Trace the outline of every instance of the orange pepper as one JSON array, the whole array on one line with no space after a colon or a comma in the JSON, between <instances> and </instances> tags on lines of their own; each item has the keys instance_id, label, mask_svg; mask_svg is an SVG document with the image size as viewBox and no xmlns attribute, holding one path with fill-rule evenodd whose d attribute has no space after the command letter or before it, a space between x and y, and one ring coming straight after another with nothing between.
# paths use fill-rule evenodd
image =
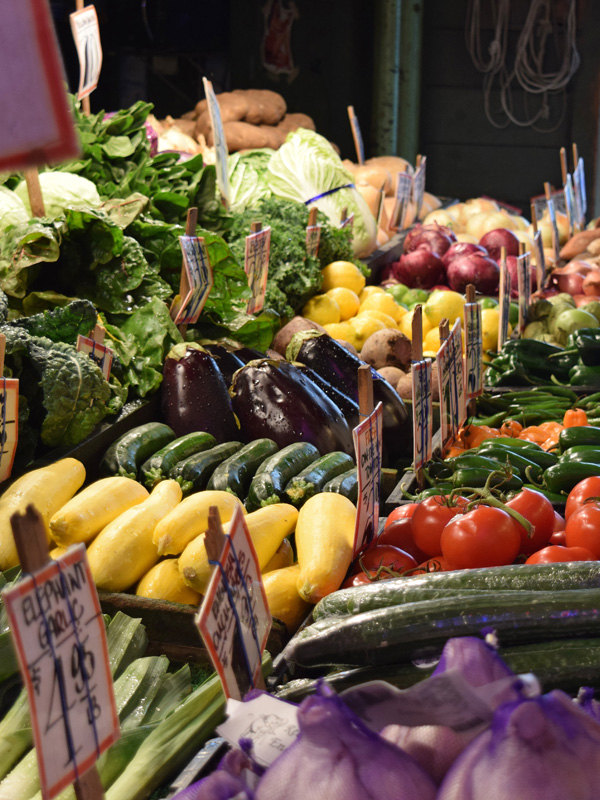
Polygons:
<instances>
[{"instance_id":1,"label":"orange pepper","mask_svg":"<svg viewBox=\"0 0 600 800\"><path fill-rule=\"evenodd\" d=\"M444 451L444 458L452 458L457 456L465 452L465 448L456 443L454 443L448 448Z\"/></svg>"},{"instance_id":2,"label":"orange pepper","mask_svg":"<svg viewBox=\"0 0 600 800\"><path fill-rule=\"evenodd\" d=\"M469 449L477 446L487 439L500 436L500 431L499 429L484 425L467 425L462 430L460 434L460 438L464 443L465 448Z\"/></svg>"},{"instance_id":3,"label":"orange pepper","mask_svg":"<svg viewBox=\"0 0 600 800\"><path fill-rule=\"evenodd\" d=\"M524 428L517 420L510 419L503 422L500 428L500 432L501 436L516 438Z\"/></svg>"},{"instance_id":4,"label":"orange pepper","mask_svg":"<svg viewBox=\"0 0 600 800\"><path fill-rule=\"evenodd\" d=\"M566 411L563 418L563 424L565 428L584 426L588 425L587 413L582 409L573 408Z\"/></svg>"}]
</instances>

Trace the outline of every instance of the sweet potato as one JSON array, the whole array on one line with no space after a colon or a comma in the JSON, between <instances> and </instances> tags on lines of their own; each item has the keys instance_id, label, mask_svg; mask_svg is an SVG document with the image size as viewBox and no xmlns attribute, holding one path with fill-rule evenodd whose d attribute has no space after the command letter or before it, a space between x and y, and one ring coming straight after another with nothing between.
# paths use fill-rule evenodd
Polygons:
<instances>
[{"instance_id":1,"label":"sweet potato","mask_svg":"<svg viewBox=\"0 0 600 800\"><path fill-rule=\"evenodd\" d=\"M243 97L247 101L248 107L246 113L243 118L246 122L253 124L262 124L275 125L284 117L286 110L286 105L285 101L281 95L271 90L253 89L241 90L237 89L231 93Z\"/></svg>"},{"instance_id":2,"label":"sweet potato","mask_svg":"<svg viewBox=\"0 0 600 800\"><path fill-rule=\"evenodd\" d=\"M571 237L561 249L560 254L561 259L568 261L573 259L581 253L587 250L590 243L600 237L600 228L592 228L580 232Z\"/></svg>"},{"instance_id":3,"label":"sweet potato","mask_svg":"<svg viewBox=\"0 0 600 800\"><path fill-rule=\"evenodd\" d=\"M302 113L293 113L291 114L286 114L278 124L278 128L282 129L287 133L297 130L299 128L305 128L311 130L316 131L316 127L314 122L310 116Z\"/></svg>"},{"instance_id":4,"label":"sweet potato","mask_svg":"<svg viewBox=\"0 0 600 800\"><path fill-rule=\"evenodd\" d=\"M285 133L275 126L271 125L261 124L259 127L267 138L268 142L266 146L274 150L278 149L285 141Z\"/></svg>"},{"instance_id":5,"label":"sweet potato","mask_svg":"<svg viewBox=\"0 0 600 800\"><path fill-rule=\"evenodd\" d=\"M405 371L410 365L412 354L412 346L410 340L400 331L393 329L382 329L371 334L366 340L361 350L361 359L370 364L378 370L384 367L397 367Z\"/></svg>"},{"instance_id":6,"label":"sweet potato","mask_svg":"<svg viewBox=\"0 0 600 800\"><path fill-rule=\"evenodd\" d=\"M241 121L232 121L224 124L223 127L229 152L235 152L241 150L261 148L268 146L268 138L266 133L260 126L254 125ZM214 143L212 128L206 136L208 146L212 146Z\"/></svg>"},{"instance_id":7,"label":"sweet potato","mask_svg":"<svg viewBox=\"0 0 600 800\"><path fill-rule=\"evenodd\" d=\"M195 108L193 110L186 112L180 116L182 119L191 120L196 120L198 115L198 113Z\"/></svg>"},{"instance_id":8,"label":"sweet potato","mask_svg":"<svg viewBox=\"0 0 600 800\"><path fill-rule=\"evenodd\" d=\"M382 376L386 380L393 386L396 386L400 379L403 378L405 373L400 368L393 366L387 366L389 367L384 367L377 370L378 374Z\"/></svg>"},{"instance_id":9,"label":"sweet potato","mask_svg":"<svg viewBox=\"0 0 600 800\"><path fill-rule=\"evenodd\" d=\"M325 334L325 329L317 323L300 316L295 316L285 325L278 331L273 340L272 345L272 349L285 356L286 350L294 334L304 330L317 330Z\"/></svg>"}]
</instances>

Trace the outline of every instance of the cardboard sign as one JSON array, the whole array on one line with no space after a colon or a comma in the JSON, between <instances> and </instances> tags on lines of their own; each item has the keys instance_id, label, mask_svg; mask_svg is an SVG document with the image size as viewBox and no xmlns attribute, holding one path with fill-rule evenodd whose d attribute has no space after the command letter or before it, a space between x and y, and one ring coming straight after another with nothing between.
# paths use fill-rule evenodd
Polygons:
<instances>
[{"instance_id":1,"label":"cardboard sign","mask_svg":"<svg viewBox=\"0 0 600 800\"><path fill-rule=\"evenodd\" d=\"M321 233L321 224L316 224L314 225L309 225L306 230L306 247L307 255L310 256L317 257L318 253Z\"/></svg>"},{"instance_id":2,"label":"cardboard sign","mask_svg":"<svg viewBox=\"0 0 600 800\"><path fill-rule=\"evenodd\" d=\"M218 187L226 205L230 207L231 201L231 196L228 166L228 150L226 138L224 133L219 104L211 82L204 76L203 82L213 134L216 160L216 170Z\"/></svg>"},{"instance_id":3,"label":"cardboard sign","mask_svg":"<svg viewBox=\"0 0 600 800\"><path fill-rule=\"evenodd\" d=\"M518 331L521 335L527 324L527 317L532 291L532 286L530 264L530 254L526 253L517 257L518 300Z\"/></svg>"},{"instance_id":4,"label":"cardboard sign","mask_svg":"<svg viewBox=\"0 0 600 800\"><path fill-rule=\"evenodd\" d=\"M574 227L578 222L578 214L576 208L576 201L575 197L572 177L570 173L568 175L563 189L564 193L569 229L570 235L573 235Z\"/></svg>"},{"instance_id":5,"label":"cardboard sign","mask_svg":"<svg viewBox=\"0 0 600 800\"><path fill-rule=\"evenodd\" d=\"M482 338L482 320L481 307L478 302L466 303L463 308L464 312L465 342L465 364L466 398L467 402L481 395L483 391L483 361Z\"/></svg>"},{"instance_id":6,"label":"cardboard sign","mask_svg":"<svg viewBox=\"0 0 600 800\"><path fill-rule=\"evenodd\" d=\"M413 179L413 197L415 204L415 215L416 219L419 219L424 196L426 176L426 156L423 156L420 164L415 171Z\"/></svg>"},{"instance_id":7,"label":"cardboard sign","mask_svg":"<svg viewBox=\"0 0 600 800\"><path fill-rule=\"evenodd\" d=\"M11 474L18 441L18 410L19 380L1 377L0 384L0 482L5 481Z\"/></svg>"},{"instance_id":8,"label":"cardboard sign","mask_svg":"<svg viewBox=\"0 0 600 800\"><path fill-rule=\"evenodd\" d=\"M534 243L536 258L536 274L537 290L540 291L544 288L546 274L545 257L542 237L542 233L539 229L534 235Z\"/></svg>"},{"instance_id":9,"label":"cardboard sign","mask_svg":"<svg viewBox=\"0 0 600 800\"><path fill-rule=\"evenodd\" d=\"M347 109L357 156L357 160L360 165L364 164L364 145L359 123L358 119L355 114L353 106L348 106Z\"/></svg>"},{"instance_id":10,"label":"cardboard sign","mask_svg":"<svg viewBox=\"0 0 600 800\"><path fill-rule=\"evenodd\" d=\"M2 3L2 20L0 26L0 137L0 171L10 172L37 165L61 162L79 156L79 143L69 109L64 85L65 79L48 3L44 0L20 0Z\"/></svg>"},{"instance_id":11,"label":"cardboard sign","mask_svg":"<svg viewBox=\"0 0 600 800\"><path fill-rule=\"evenodd\" d=\"M404 230L409 203L411 199L413 191L413 177L407 172L401 172L397 174L397 181L395 197L395 204L390 218L389 227L392 230Z\"/></svg>"},{"instance_id":12,"label":"cardboard sign","mask_svg":"<svg viewBox=\"0 0 600 800\"><path fill-rule=\"evenodd\" d=\"M213 573L205 596L196 619L197 624L214 666L221 679L226 696L240 700L249 689L256 685L261 669L261 660L272 622L263 585L257 556L241 510L238 506L229 525L229 530L218 566Z\"/></svg>"},{"instance_id":13,"label":"cardboard sign","mask_svg":"<svg viewBox=\"0 0 600 800\"><path fill-rule=\"evenodd\" d=\"M245 261L244 265L252 295L247 307L247 314L253 314L263 309L268 274L270 246L271 227L266 227L247 236L245 242Z\"/></svg>"},{"instance_id":14,"label":"cardboard sign","mask_svg":"<svg viewBox=\"0 0 600 800\"><path fill-rule=\"evenodd\" d=\"M114 354L112 349L102 344L91 338L79 334L76 343L76 349L81 352L88 354L91 359L99 366L106 380L109 380Z\"/></svg>"},{"instance_id":15,"label":"cardboard sign","mask_svg":"<svg viewBox=\"0 0 600 800\"><path fill-rule=\"evenodd\" d=\"M585 183L584 164L583 158L580 156L574 171L574 183L577 199L580 217L579 221L581 225L585 225L585 219L587 211L587 200Z\"/></svg>"},{"instance_id":16,"label":"cardboard sign","mask_svg":"<svg viewBox=\"0 0 600 800\"><path fill-rule=\"evenodd\" d=\"M430 358L419 361L413 361L411 365L412 385L413 429L413 470L418 470L428 461L432 458L433 415L432 402L432 363Z\"/></svg>"},{"instance_id":17,"label":"cardboard sign","mask_svg":"<svg viewBox=\"0 0 600 800\"><path fill-rule=\"evenodd\" d=\"M180 236L179 238L184 260L184 264L189 286L189 290L182 302L174 321L176 325L194 324L198 318L214 284L213 274L206 245L203 238L192 236Z\"/></svg>"},{"instance_id":18,"label":"cardboard sign","mask_svg":"<svg viewBox=\"0 0 600 800\"><path fill-rule=\"evenodd\" d=\"M80 67L80 76L77 98L81 99L89 95L97 86L101 70L103 57L102 52L98 19L94 5L89 5L69 15L71 28L77 51Z\"/></svg>"},{"instance_id":19,"label":"cardboard sign","mask_svg":"<svg viewBox=\"0 0 600 800\"><path fill-rule=\"evenodd\" d=\"M499 321L497 351L500 351L504 343L508 337L510 310L511 288L511 277L506 264L506 259L501 259L499 263L500 274L499 281Z\"/></svg>"},{"instance_id":20,"label":"cardboard sign","mask_svg":"<svg viewBox=\"0 0 600 800\"><path fill-rule=\"evenodd\" d=\"M120 731L109 664L104 621L83 543L70 548L66 554L31 574L25 574L18 584L2 592L30 705L34 742L37 752L40 780L44 799L53 797L87 771L97 759L119 736Z\"/></svg>"},{"instance_id":21,"label":"cardboard sign","mask_svg":"<svg viewBox=\"0 0 600 800\"><path fill-rule=\"evenodd\" d=\"M381 401L369 416L359 423L353 430L353 436L355 451L355 457L358 470L358 497L354 544L355 556L363 546L372 541L377 533L379 516L382 442L382 423L383 409Z\"/></svg>"},{"instance_id":22,"label":"cardboard sign","mask_svg":"<svg viewBox=\"0 0 600 800\"><path fill-rule=\"evenodd\" d=\"M441 345L437 353L436 358L438 365L438 375L440 395L440 412L442 445L455 438L467 415L464 382L464 369L462 349L461 324L460 319L457 319L448 337Z\"/></svg>"},{"instance_id":23,"label":"cardboard sign","mask_svg":"<svg viewBox=\"0 0 600 800\"><path fill-rule=\"evenodd\" d=\"M554 254L554 258L555 262L558 262L560 258L560 244L556 213L555 200L554 196L547 198L547 207L551 226L552 242L552 246Z\"/></svg>"}]
</instances>

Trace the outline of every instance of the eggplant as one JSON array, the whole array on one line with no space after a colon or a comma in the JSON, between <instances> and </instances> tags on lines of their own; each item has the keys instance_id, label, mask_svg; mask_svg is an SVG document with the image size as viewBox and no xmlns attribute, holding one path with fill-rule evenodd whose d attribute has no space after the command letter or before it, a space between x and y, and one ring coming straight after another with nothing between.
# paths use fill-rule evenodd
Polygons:
<instances>
[{"instance_id":1,"label":"eggplant","mask_svg":"<svg viewBox=\"0 0 600 800\"><path fill-rule=\"evenodd\" d=\"M294 335L286 353L288 359L304 364L353 400L358 404L358 368L365 364L330 336L313 331L303 331ZM383 466L391 466L399 459L409 457L412 452L412 420L404 403L394 388L371 366L373 378L373 396L375 406L381 401L383 410L382 429L383 449L382 460Z\"/></svg>"},{"instance_id":2,"label":"eggplant","mask_svg":"<svg viewBox=\"0 0 600 800\"><path fill-rule=\"evenodd\" d=\"M352 455L354 451L352 432L341 411L320 388L287 362L267 359L260 359L250 362L235 374L232 387L233 410L239 420L245 441L267 437L272 439L282 448L295 442L304 441L311 443L323 454L338 450Z\"/></svg>"},{"instance_id":3,"label":"eggplant","mask_svg":"<svg viewBox=\"0 0 600 800\"><path fill-rule=\"evenodd\" d=\"M204 431L211 434L220 442L224 442L239 439L240 433L234 414L227 384L212 356L205 348L193 342L176 344L167 355L163 367L163 379L161 391L161 406L164 419L178 437L194 431Z\"/></svg>"},{"instance_id":4,"label":"eggplant","mask_svg":"<svg viewBox=\"0 0 600 800\"><path fill-rule=\"evenodd\" d=\"M324 379L321 375L305 365L294 365L299 372L299 376L304 376L310 381L318 386L338 407L342 413L351 429L357 426L360 420L359 409L358 403L346 394L335 387L328 381Z\"/></svg>"},{"instance_id":5,"label":"eggplant","mask_svg":"<svg viewBox=\"0 0 600 800\"><path fill-rule=\"evenodd\" d=\"M209 352L215 361L218 368L225 380L227 387L231 386L233 375L237 369L241 368L246 362L238 357L235 352L218 343L203 344L205 349Z\"/></svg>"}]
</instances>

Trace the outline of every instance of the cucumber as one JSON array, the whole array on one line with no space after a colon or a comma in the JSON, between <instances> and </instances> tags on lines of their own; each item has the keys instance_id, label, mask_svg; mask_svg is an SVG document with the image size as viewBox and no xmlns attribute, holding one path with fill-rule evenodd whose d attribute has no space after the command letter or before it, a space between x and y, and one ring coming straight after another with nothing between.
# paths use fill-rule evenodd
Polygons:
<instances>
[{"instance_id":1,"label":"cucumber","mask_svg":"<svg viewBox=\"0 0 600 800\"><path fill-rule=\"evenodd\" d=\"M495 592L503 589L512 590L563 591L577 587L582 589L600 587L600 561L546 564L518 564L488 568L478 568L425 574L386 580L348 589L342 589L323 598L313 610L313 617L317 619L327 616L343 616L419 600L427 596L426 592L436 589L454 590L457 594L466 589L477 589Z\"/></svg>"},{"instance_id":2,"label":"cucumber","mask_svg":"<svg viewBox=\"0 0 600 800\"><path fill-rule=\"evenodd\" d=\"M166 479L173 468L177 463L192 455L209 449L217 445L217 440L211 434L204 432L191 432L172 441L155 453L143 463L140 469L140 479L149 490L162 480Z\"/></svg>"},{"instance_id":3,"label":"cucumber","mask_svg":"<svg viewBox=\"0 0 600 800\"><path fill-rule=\"evenodd\" d=\"M559 592L537 591L484 592L472 595L415 602L367 612L335 620L323 619L305 629L288 643L283 654L287 662L303 667L338 665L361 666L405 663L417 658L437 657L450 637L480 635L482 629L494 630L504 646L580 636L597 636L600 632L600 589L572 589Z\"/></svg>"},{"instance_id":4,"label":"cucumber","mask_svg":"<svg viewBox=\"0 0 600 800\"><path fill-rule=\"evenodd\" d=\"M241 442L233 441L220 444L208 450L197 453L177 463L169 473L169 478L173 479L180 483L184 496L200 491L205 489L213 472L223 461L239 451L243 446Z\"/></svg>"},{"instance_id":5,"label":"cucumber","mask_svg":"<svg viewBox=\"0 0 600 800\"><path fill-rule=\"evenodd\" d=\"M286 484L299 472L319 457L319 450L309 442L297 442L286 446L272 456L268 458L260 465L251 482L245 504L248 511L252 511L269 504L281 502Z\"/></svg>"},{"instance_id":6,"label":"cucumber","mask_svg":"<svg viewBox=\"0 0 600 800\"><path fill-rule=\"evenodd\" d=\"M156 422L150 422L143 425L135 427L117 439L106 451L100 463L100 473L104 476L121 476L136 479L140 467L144 461L175 438L175 433L167 424Z\"/></svg>"},{"instance_id":7,"label":"cucumber","mask_svg":"<svg viewBox=\"0 0 600 800\"><path fill-rule=\"evenodd\" d=\"M287 483L284 493L284 499L299 508L310 497L322 491L326 483L342 473L347 471L354 466L354 459L347 453L340 451L333 451L318 458L302 470Z\"/></svg>"},{"instance_id":8,"label":"cucumber","mask_svg":"<svg viewBox=\"0 0 600 800\"><path fill-rule=\"evenodd\" d=\"M277 444L269 438L263 438L252 441L240 450L221 463L214 471L208 483L207 489L230 491L243 501L246 496L250 482L256 471L265 460L279 450Z\"/></svg>"},{"instance_id":9,"label":"cucumber","mask_svg":"<svg viewBox=\"0 0 600 800\"><path fill-rule=\"evenodd\" d=\"M335 477L326 483L322 490L325 492L336 492L342 494L355 503L358 501L358 473L357 466Z\"/></svg>"}]
</instances>

